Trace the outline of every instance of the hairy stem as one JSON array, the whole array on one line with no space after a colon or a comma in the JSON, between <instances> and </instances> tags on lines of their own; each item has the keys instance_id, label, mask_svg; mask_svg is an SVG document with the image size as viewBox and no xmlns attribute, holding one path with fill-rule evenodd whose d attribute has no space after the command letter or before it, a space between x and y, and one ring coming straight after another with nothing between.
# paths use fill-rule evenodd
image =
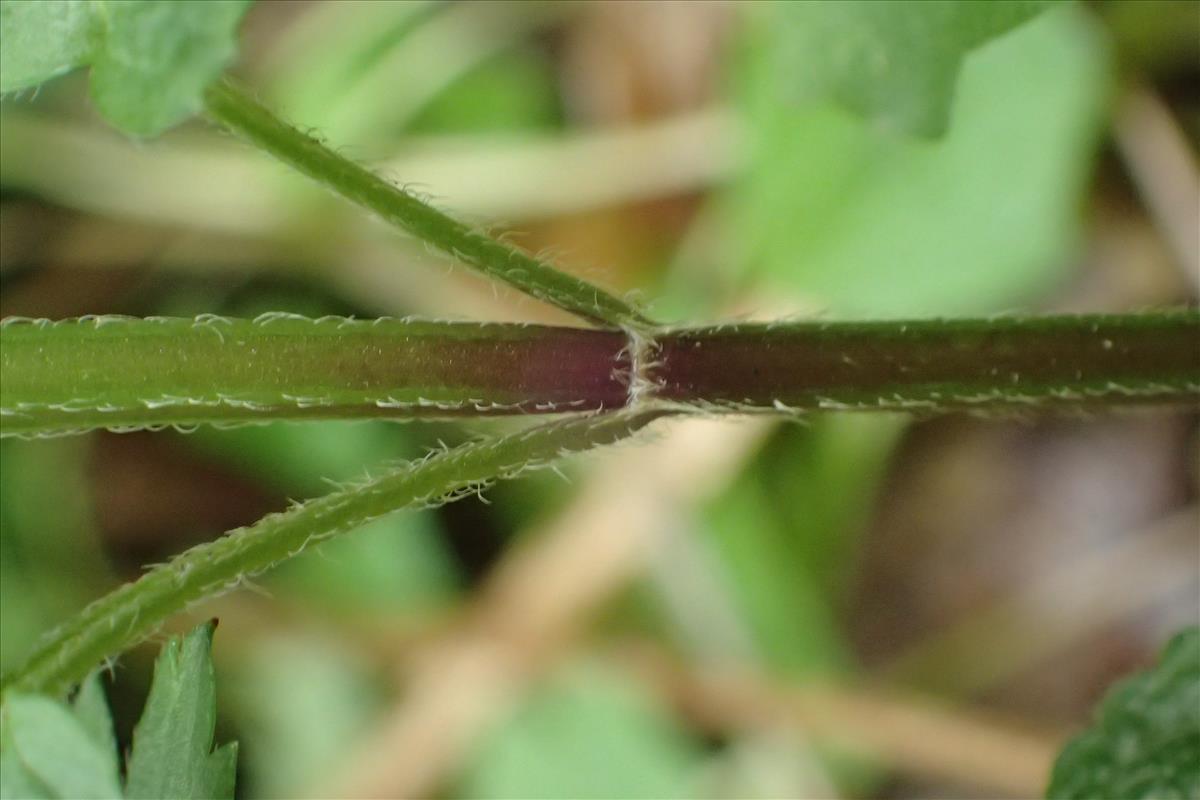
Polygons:
<instances>
[{"instance_id":1,"label":"hairy stem","mask_svg":"<svg viewBox=\"0 0 1200 800\"><path fill-rule=\"evenodd\" d=\"M1193 310L1120 315L1074 315L878 322L811 322L730 326L670 331L661 334L649 373L658 400L732 410L906 410L940 412L958 409L1017 410L1056 406L1095 406L1200 401L1200 313Z\"/></svg>"},{"instance_id":2,"label":"hairy stem","mask_svg":"<svg viewBox=\"0 0 1200 800\"><path fill-rule=\"evenodd\" d=\"M205 94L207 115L226 128L352 202L378 214L384 220L469 265L532 296L601 325L617 327L642 327L649 322L627 303L600 288L558 270L519 249L492 238L451 217L325 146L318 140L285 123L228 78L214 83Z\"/></svg>"},{"instance_id":3,"label":"hairy stem","mask_svg":"<svg viewBox=\"0 0 1200 800\"><path fill-rule=\"evenodd\" d=\"M1200 397L1200 314L1192 311L1128 315L1098 315L870 323L816 322L661 330L642 334L537 326L390 320L361 321L269 315L254 320L99 317L58 322L10 320L0 326L0 435L46 435L100 427L116 429L206 423L228 424L279 419L346 419L551 413L656 405L731 412L785 412L839 409L946 411L961 409L993 410L1198 401Z\"/></svg>"},{"instance_id":4,"label":"hairy stem","mask_svg":"<svg viewBox=\"0 0 1200 800\"><path fill-rule=\"evenodd\" d=\"M272 313L250 321L207 316L194 319L98 317L54 322L11 319L0 326L0 434L35 435L99 427L122 428L205 423L227 424L282 419L430 417L583 411L622 407L627 394L614 373L629 370L621 332L506 324L451 323L389 319L358 321L331 317L318 320Z\"/></svg>"},{"instance_id":5,"label":"hairy stem","mask_svg":"<svg viewBox=\"0 0 1200 800\"><path fill-rule=\"evenodd\" d=\"M3 680L3 689L59 694L84 677L98 663L117 654L153 633L168 617L193 603L235 587L240 580L260 573L318 543L391 512L405 508L434 506L477 491L495 479L510 478L524 471L546 465L562 455L612 443L635 432L662 412L645 411L585 416L541 426L493 440L468 444L403 466L379 478L266 517L250 527L237 529L214 541L195 547L91 604L67 624L50 632L26 663Z\"/></svg>"}]
</instances>

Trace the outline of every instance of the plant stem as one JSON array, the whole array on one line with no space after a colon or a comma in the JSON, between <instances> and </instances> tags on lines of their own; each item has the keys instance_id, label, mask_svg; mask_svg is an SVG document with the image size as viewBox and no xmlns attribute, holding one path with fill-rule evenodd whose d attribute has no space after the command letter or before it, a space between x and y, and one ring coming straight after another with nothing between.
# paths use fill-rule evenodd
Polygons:
<instances>
[{"instance_id":1,"label":"plant stem","mask_svg":"<svg viewBox=\"0 0 1200 800\"><path fill-rule=\"evenodd\" d=\"M948 411L1200 401L1200 315L1195 310L1131 315L1096 315L868 323L816 322L661 330L649 336L558 327L393 320L360 321L269 315L254 320L99 317L57 322L11 320L0 326L0 435L46 435L98 427L123 428L296 419L346 419L551 413L656 405L731 412L788 412L837 409Z\"/></svg>"},{"instance_id":2,"label":"plant stem","mask_svg":"<svg viewBox=\"0 0 1200 800\"><path fill-rule=\"evenodd\" d=\"M666 331L657 337L656 365L650 372L655 398L682 404L738 410L906 410L941 412L959 409L1016 410L1056 406L1097 406L1200 401L1200 312L1192 310L1116 315L1074 315L875 322L807 322L734 326Z\"/></svg>"},{"instance_id":3,"label":"plant stem","mask_svg":"<svg viewBox=\"0 0 1200 800\"><path fill-rule=\"evenodd\" d=\"M271 155L358 205L378 214L387 222L475 268L530 295L599 324L614 327L640 327L650 324L635 308L598 287L560 271L518 249L494 239L465 225L330 149L317 140L281 120L228 78L214 83L205 94L206 111L212 119Z\"/></svg>"},{"instance_id":4,"label":"plant stem","mask_svg":"<svg viewBox=\"0 0 1200 800\"><path fill-rule=\"evenodd\" d=\"M561 411L564 396L572 409L627 404L635 407L610 415L578 417L488 442L470 444L279 514L186 553L98 601L50 636L24 667L3 682L5 687L59 693L101 661L146 636L172 613L254 575L317 542L402 507L435 504L568 453L617 440L671 408L740 412L843 408L947 410L1034 408L1046 406L1200 401L1200 312L1138 314L858 323L799 323L660 330L652 340L615 332L527 326L402 321L311 320L276 314L256 321L98 318L57 323L10 321L0 327L0 416L4 433L48 433L86 425L388 415L392 401L409 413L429 407L419 399L430 393L438 413L494 412L493 402L511 402L510 412ZM188 411L174 417L156 416L162 408Z\"/></svg>"},{"instance_id":5,"label":"plant stem","mask_svg":"<svg viewBox=\"0 0 1200 800\"><path fill-rule=\"evenodd\" d=\"M578 417L537 427L493 440L467 444L403 466L379 478L266 517L250 527L237 529L216 540L193 548L89 605L71 621L50 633L23 666L3 679L2 689L59 694L84 677L95 665L146 638L169 617L191 604L235 587L241 580L260 573L318 543L399 509L434 506L477 491L496 479L511 478L527 470L545 466L562 455L612 443L633 433L664 412L642 411Z\"/></svg>"},{"instance_id":6,"label":"plant stem","mask_svg":"<svg viewBox=\"0 0 1200 800\"><path fill-rule=\"evenodd\" d=\"M252 321L206 316L194 319L98 317L56 322L8 320L0 326L0 434L35 435L100 427L121 428L206 423L227 424L278 419L438 417L598 410L625 406L626 391L613 372L630 371L622 332L509 324L452 323L387 319L356 321L332 317L316 320L274 313Z\"/></svg>"}]
</instances>

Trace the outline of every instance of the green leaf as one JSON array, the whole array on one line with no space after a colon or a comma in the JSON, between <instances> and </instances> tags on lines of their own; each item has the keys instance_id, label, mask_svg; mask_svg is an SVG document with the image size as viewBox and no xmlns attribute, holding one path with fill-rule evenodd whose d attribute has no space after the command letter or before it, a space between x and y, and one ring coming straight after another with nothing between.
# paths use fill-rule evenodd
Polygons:
<instances>
[{"instance_id":1,"label":"green leaf","mask_svg":"<svg viewBox=\"0 0 1200 800\"><path fill-rule=\"evenodd\" d=\"M371 725L390 704L385 686L379 679L373 663L361 653L345 647L336 637L288 634L258 637L239 653L229 681L230 705L237 727L254 746L246 749L242 766L245 776L243 788L250 797L283 798L311 796L312 788L328 781L328 777L346 764L364 735L371 735Z\"/></svg>"},{"instance_id":2,"label":"green leaf","mask_svg":"<svg viewBox=\"0 0 1200 800\"><path fill-rule=\"evenodd\" d=\"M84 680L72 705L72 710L75 716L94 742L115 759L118 752L118 746L114 732L111 714L100 677L100 671L94 671Z\"/></svg>"},{"instance_id":3,"label":"green leaf","mask_svg":"<svg viewBox=\"0 0 1200 800\"><path fill-rule=\"evenodd\" d=\"M407 127L408 133L427 134L501 132L553 128L561 117L559 106L559 92L552 66L535 50L514 50L494 57L460 78L419 112Z\"/></svg>"},{"instance_id":4,"label":"green leaf","mask_svg":"<svg viewBox=\"0 0 1200 800\"><path fill-rule=\"evenodd\" d=\"M103 46L94 54L91 91L99 111L113 124L131 134L152 137L200 110L204 88L218 77L236 53L235 33L250 0L143 0L136 3L125 2L107 3L107 30Z\"/></svg>"},{"instance_id":5,"label":"green leaf","mask_svg":"<svg viewBox=\"0 0 1200 800\"><path fill-rule=\"evenodd\" d=\"M1184 630L1167 645L1156 668L1127 679L1113 687L1100 705L1095 726L1064 747L1053 769L1047 797L1064 800L1086 800L1103 797L1168 800L1200 797L1200 627Z\"/></svg>"},{"instance_id":6,"label":"green leaf","mask_svg":"<svg viewBox=\"0 0 1200 800\"><path fill-rule=\"evenodd\" d=\"M0 6L0 92L14 91L32 87L84 63L91 52L90 33L94 20L87 0L5 0Z\"/></svg>"},{"instance_id":7,"label":"green leaf","mask_svg":"<svg viewBox=\"0 0 1200 800\"><path fill-rule=\"evenodd\" d=\"M203 89L218 77L234 56L236 27L252 0L93 0L89 2L29 2L6 0L2 12L3 66L0 92L30 87L76 66L92 65L91 94L100 112L115 126L135 136L154 136L201 109Z\"/></svg>"},{"instance_id":8,"label":"green leaf","mask_svg":"<svg viewBox=\"0 0 1200 800\"><path fill-rule=\"evenodd\" d=\"M214 621L199 626L185 636L170 639L156 661L151 689L141 718L135 729L128 769L127 795L132 798L233 798L237 746L234 742L212 750L216 717L215 702L215 680L211 657L212 638L216 625Z\"/></svg>"},{"instance_id":9,"label":"green leaf","mask_svg":"<svg viewBox=\"0 0 1200 800\"><path fill-rule=\"evenodd\" d=\"M0 668L9 669L17 665L32 650L39 638L109 587L114 579L100 547L101 537L96 535L88 472L88 446L81 438L65 439L16 442L6 441L0 447ZM0 394L8 389L0 379Z\"/></svg>"},{"instance_id":10,"label":"green leaf","mask_svg":"<svg viewBox=\"0 0 1200 800\"><path fill-rule=\"evenodd\" d=\"M985 3L963 0L895 0L891 2L853 0L845 2L793 2L780 4L780 21L790 46L780 51L778 69L788 77L787 100L806 102L831 98L851 110L871 119L881 128L931 136L942 134L947 126L959 69L967 52L1027 21L1051 4L1051 0L994 0Z\"/></svg>"},{"instance_id":11,"label":"green leaf","mask_svg":"<svg viewBox=\"0 0 1200 800\"><path fill-rule=\"evenodd\" d=\"M45 696L11 693L6 696L0 716L4 719L0 729L0 798L121 798L116 751L102 746L75 713L62 703Z\"/></svg>"},{"instance_id":12,"label":"green leaf","mask_svg":"<svg viewBox=\"0 0 1200 800\"><path fill-rule=\"evenodd\" d=\"M973 54L964 68L949 135L934 143L883 134L862 120L828 107L796 108L778 104L772 84L786 83L790 76L773 73L772 49L792 47L778 25L754 31L748 41L743 101L754 128L756 150L752 169L728 201L748 258L727 260L731 280L762 279L762 293L791 292L839 316L891 317L994 312L1026 304L1058 284L1078 234L1080 206L1102 127L1111 63L1100 31L1077 7L1060 7ZM752 266L758 275L736 274Z\"/></svg>"},{"instance_id":13,"label":"green leaf","mask_svg":"<svg viewBox=\"0 0 1200 800\"><path fill-rule=\"evenodd\" d=\"M517 713L488 736L476 758L471 759L460 793L466 798L664 798L696 796L692 781L700 761L696 747L634 679L613 670L588 663L552 677Z\"/></svg>"}]
</instances>

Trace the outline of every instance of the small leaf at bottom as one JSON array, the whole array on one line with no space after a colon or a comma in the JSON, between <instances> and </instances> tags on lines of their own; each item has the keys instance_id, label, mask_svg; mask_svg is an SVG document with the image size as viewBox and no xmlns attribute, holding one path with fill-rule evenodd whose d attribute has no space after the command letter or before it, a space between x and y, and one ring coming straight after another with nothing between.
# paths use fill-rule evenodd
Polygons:
<instances>
[{"instance_id":1,"label":"small leaf at bottom","mask_svg":"<svg viewBox=\"0 0 1200 800\"><path fill-rule=\"evenodd\" d=\"M115 750L108 750L96 741L77 716L63 704L49 697L13 693L6 696L0 716L4 717L0 729L0 796L6 799L57 798L120 798L121 794Z\"/></svg>"},{"instance_id":2,"label":"small leaf at bottom","mask_svg":"<svg viewBox=\"0 0 1200 800\"><path fill-rule=\"evenodd\" d=\"M156 662L151 689L143 714L134 731L126 791L129 798L232 798L237 744L226 745L212 752L216 716L215 703L215 680L211 656L212 635L217 624L210 622L199 626L184 637L174 637L165 645Z\"/></svg>"}]
</instances>

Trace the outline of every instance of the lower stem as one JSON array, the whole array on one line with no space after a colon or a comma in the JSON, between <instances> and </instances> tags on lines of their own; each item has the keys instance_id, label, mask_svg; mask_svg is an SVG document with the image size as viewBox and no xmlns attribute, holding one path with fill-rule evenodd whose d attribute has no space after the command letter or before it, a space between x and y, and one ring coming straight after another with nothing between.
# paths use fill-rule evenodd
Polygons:
<instances>
[{"instance_id":1,"label":"lower stem","mask_svg":"<svg viewBox=\"0 0 1200 800\"><path fill-rule=\"evenodd\" d=\"M64 625L50 631L22 666L0 679L0 692L21 691L62 694L98 664L151 635L166 619L198 601L215 596L321 542L353 530L374 519L404 508L429 508L481 490L495 480L511 478L529 470L545 467L565 455L609 444L630 436L662 414L651 411L582 416L549 423L492 440L474 442L398 467L376 479L340 489L325 496L265 517L253 525L231 531L217 540L199 545L92 603Z\"/></svg>"},{"instance_id":2,"label":"lower stem","mask_svg":"<svg viewBox=\"0 0 1200 800\"><path fill-rule=\"evenodd\" d=\"M556 327L391 320L308 319L276 314L254 320L94 318L57 322L10 320L0 328L0 435L43 435L102 427L112 429L209 423L230 424L274 420L396 418L558 413L653 405L735 413L835 410L998 411L1048 407L1200 402L1200 312L1182 311L1132 315L1093 315L898 322L808 322L657 330L647 335Z\"/></svg>"}]
</instances>

